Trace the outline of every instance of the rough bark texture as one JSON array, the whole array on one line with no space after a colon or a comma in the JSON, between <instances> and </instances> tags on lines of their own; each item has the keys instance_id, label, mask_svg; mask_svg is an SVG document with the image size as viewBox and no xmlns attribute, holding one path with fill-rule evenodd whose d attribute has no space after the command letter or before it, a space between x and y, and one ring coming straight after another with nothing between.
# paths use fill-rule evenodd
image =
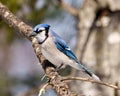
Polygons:
<instances>
[{"instance_id":1,"label":"rough bark texture","mask_svg":"<svg viewBox=\"0 0 120 96\"><path fill-rule=\"evenodd\" d=\"M67 8L66 11L67 11L73 15L74 17L78 19L78 40L76 47L76 51L77 57L89 67L93 70L94 68L94 71L101 79L106 81L107 82L111 82L115 83L115 82L120 80L120 75L119 77L120 69L120 58L119 60L120 54L120 22L120 8L119 3L120 5L120 0L92 0L84 0L83 4L77 12L73 7L72 12L70 6L66 7L65 8L66 4L60 0L59 0L63 9ZM32 41L33 47L38 58L42 65L45 70L45 71L49 78L51 78L50 83L55 89L59 96L77 96L70 92L66 83L65 82L61 82L61 78L55 70L54 66L49 62L45 60L45 59L41 53L39 46L36 41L35 39L27 37L32 32L32 28L13 15L5 6L0 3L0 15L1 19L5 21L8 25L18 30L25 36L30 40ZM74 85L71 85L71 89L74 89L75 91L82 92L87 95L96 96L100 95L101 96L113 96L114 93L113 90L103 87L92 85L94 84L90 84L80 83L80 81L79 81L74 83ZM75 73L79 76L80 76L81 72L80 72ZM47 67L45 65L49 66L50 67L45 68ZM52 65L52 68L51 66L48 65Z\"/></svg>"},{"instance_id":2,"label":"rough bark texture","mask_svg":"<svg viewBox=\"0 0 120 96\"><path fill-rule=\"evenodd\" d=\"M117 1L111 0L84 0L84 2L82 6L80 7L79 12L78 32L78 38L76 47L76 51L75 49L77 55L80 59L86 65L96 73L102 80L115 83L115 82L120 80L120 75L119 77L120 69L120 58L119 60L120 54L120 22L120 6L119 7L118 3L120 4L120 0L115 0ZM106 88L96 86L82 83L82 85L80 82L76 82L76 87L72 89L78 90L78 92L83 92L87 95L94 95L96 96L100 95L113 96L114 93L112 89ZM79 72L75 73L79 76L80 76L81 72ZM81 88L78 87L81 86Z\"/></svg>"},{"instance_id":3,"label":"rough bark texture","mask_svg":"<svg viewBox=\"0 0 120 96\"><path fill-rule=\"evenodd\" d=\"M18 18L11 13L6 6L4 6L1 2L0 4L0 18L8 24L9 26L14 28L15 29L16 29L27 38L31 41L32 41L33 47L36 54L40 62L45 70L46 74L50 79L50 83L56 91L58 95L59 96L74 96L74 94L73 94L69 91L68 86L65 82L61 82L61 78L62 79L60 75L59 77L59 74L55 71L55 67L49 62L46 60L45 59L41 52L39 45L36 40L36 39L28 37L30 36L28 35L32 32L32 28L26 24Z\"/></svg>"}]
</instances>

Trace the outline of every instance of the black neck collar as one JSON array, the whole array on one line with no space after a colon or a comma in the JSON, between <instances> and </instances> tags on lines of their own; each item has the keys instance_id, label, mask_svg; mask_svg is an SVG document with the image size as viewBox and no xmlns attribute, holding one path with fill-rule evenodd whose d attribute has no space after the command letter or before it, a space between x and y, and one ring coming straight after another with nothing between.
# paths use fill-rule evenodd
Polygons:
<instances>
[{"instance_id":1,"label":"black neck collar","mask_svg":"<svg viewBox=\"0 0 120 96\"><path fill-rule=\"evenodd\" d=\"M46 36L46 38L41 42L38 43L41 44L42 44L47 40L48 36Z\"/></svg>"}]
</instances>

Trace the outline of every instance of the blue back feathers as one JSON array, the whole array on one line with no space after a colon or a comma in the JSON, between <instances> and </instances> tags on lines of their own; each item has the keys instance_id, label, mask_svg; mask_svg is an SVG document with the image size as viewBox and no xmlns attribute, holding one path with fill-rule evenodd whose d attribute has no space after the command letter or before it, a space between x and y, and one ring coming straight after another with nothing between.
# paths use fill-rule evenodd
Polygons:
<instances>
[{"instance_id":1,"label":"blue back feathers","mask_svg":"<svg viewBox=\"0 0 120 96\"><path fill-rule=\"evenodd\" d=\"M78 59L77 58L74 54L70 49L69 47L63 39L54 32L55 31L50 30L50 31L54 37L55 39L54 40L55 46L56 44L57 49L63 53L71 59L75 60L78 64ZM33 31L37 33L40 27L44 27L45 29L49 29L50 25L46 24L40 24L36 26L35 26L33 30Z\"/></svg>"},{"instance_id":2,"label":"blue back feathers","mask_svg":"<svg viewBox=\"0 0 120 96\"><path fill-rule=\"evenodd\" d=\"M80 63L75 55L70 49L69 47L63 39L60 38L62 37L60 37L53 31L51 31L54 36L55 36L55 40L54 41L57 48L59 50L62 52L71 59L72 59L77 63L79 64L82 69L84 69L85 72L91 76L93 75L91 74L93 74L91 70L90 70Z\"/></svg>"},{"instance_id":3,"label":"blue back feathers","mask_svg":"<svg viewBox=\"0 0 120 96\"><path fill-rule=\"evenodd\" d=\"M47 37L49 37L49 32L50 32L52 36L53 34L53 41L55 44L56 48L68 57L73 60L81 66L79 67L83 69L83 71L84 71L92 77L96 79L96 80L100 80L99 77L98 77L94 74L88 69L78 61L77 57L75 55L70 49L69 47L64 40L53 31L50 29L49 30L50 25L46 24L40 24L36 26L35 26L33 30L35 32L33 33L38 33L42 31L45 30L46 34L45 32L45 36L47 33ZM40 29L41 27L41 31ZM42 29L43 27L43 30Z\"/></svg>"},{"instance_id":4,"label":"blue back feathers","mask_svg":"<svg viewBox=\"0 0 120 96\"><path fill-rule=\"evenodd\" d=\"M70 48L62 38L61 40L61 37L57 35L54 31L50 30L50 31L55 37L55 38L54 42L58 50L60 50L62 52L71 59L75 60L78 64L78 59L77 58L71 50Z\"/></svg>"}]
</instances>

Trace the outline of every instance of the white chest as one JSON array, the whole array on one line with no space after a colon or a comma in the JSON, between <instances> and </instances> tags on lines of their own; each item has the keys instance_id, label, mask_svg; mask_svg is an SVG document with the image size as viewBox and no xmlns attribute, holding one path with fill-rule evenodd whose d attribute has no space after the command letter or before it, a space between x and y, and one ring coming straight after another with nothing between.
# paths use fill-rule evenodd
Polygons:
<instances>
[{"instance_id":1,"label":"white chest","mask_svg":"<svg viewBox=\"0 0 120 96\"><path fill-rule=\"evenodd\" d=\"M45 57L47 59L52 63L59 66L61 64L68 64L71 60L63 53L58 50L55 45L53 41L52 42L52 38L49 38L41 45L42 49L42 53Z\"/></svg>"}]
</instances>

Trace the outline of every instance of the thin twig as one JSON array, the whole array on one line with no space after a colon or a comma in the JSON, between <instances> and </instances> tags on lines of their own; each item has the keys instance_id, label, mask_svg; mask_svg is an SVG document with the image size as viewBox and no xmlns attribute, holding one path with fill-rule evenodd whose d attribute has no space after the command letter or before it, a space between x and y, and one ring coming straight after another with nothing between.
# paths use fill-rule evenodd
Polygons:
<instances>
[{"instance_id":1,"label":"thin twig","mask_svg":"<svg viewBox=\"0 0 120 96\"><path fill-rule=\"evenodd\" d=\"M45 59L41 52L41 49L36 39L32 38L29 37L29 35L32 31L33 30L32 27L31 27L26 24L12 13L13 12L10 12L8 8L0 2L0 16L3 21L7 24L14 29L15 29L19 30L15 32L20 32L22 34L31 41L32 41L32 43L35 53L37 56L37 57L43 68L45 68L46 75L51 78L55 77L55 79L51 79L50 84L52 84L52 87L54 87L57 93L58 94L62 96L73 96L69 89L67 84L62 82L61 81L62 77L56 72L51 71L56 69L54 68L56 67L50 66L52 67L46 67L46 65L53 65ZM63 95L64 94L66 95Z\"/></svg>"},{"instance_id":2,"label":"thin twig","mask_svg":"<svg viewBox=\"0 0 120 96\"><path fill-rule=\"evenodd\" d=\"M120 96L118 90L114 89L114 96ZM116 82L115 84L118 88L119 86L119 82Z\"/></svg>"},{"instance_id":3,"label":"thin twig","mask_svg":"<svg viewBox=\"0 0 120 96\"><path fill-rule=\"evenodd\" d=\"M58 0L59 5L65 10L75 17L78 17L78 11L73 7L67 4L62 0Z\"/></svg>"},{"instance_id":4,"label":"thin twig","mask_svg":"<svg viewBox=\"0 0 120 96\"><path fill-rule=\"evenodd\" d=\"M85 82L97 83L98 84L107 86L113 88L117 90L120 90L120 88L117 86L107 83L101 82L103 81L98 81L91 79L78 77L65 77L67 78L63 78L62 81L74 80L87 81Z\"/></svg>"},{"instance_id":5,"label":"thin twig","mask_svg":"<svg viewBox=\"0 0 120 96\"><path fill-rule=\"evenodd\" d=\"M46 83L40 90L38 96L42 96L43 92L44 94L45 92L46 87L50 84L48 83Z\"/></svg>"}]
</instances>

